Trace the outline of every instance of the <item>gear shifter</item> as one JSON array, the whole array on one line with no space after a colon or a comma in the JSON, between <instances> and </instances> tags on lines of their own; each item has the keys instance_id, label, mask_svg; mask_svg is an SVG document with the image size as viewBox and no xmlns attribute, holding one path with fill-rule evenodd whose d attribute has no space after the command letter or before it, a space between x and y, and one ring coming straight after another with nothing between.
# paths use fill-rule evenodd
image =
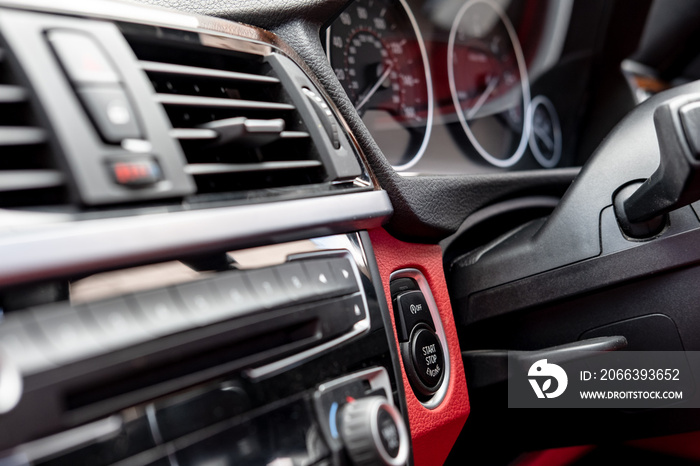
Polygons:
<instances>
[{"instance_id":1,"label":"gear shifter","mask_svg":"<svg viewBox=\"0 0 700 466\"><path fill-rule=\"evenodd\" d=\"M683 96L669 101L656 109L654 113L654 123L660 150L660 162L656 171L643 183L633 182L620 189L615 197L615 212L621 227L627 236L634 238L647 238L659 234L666 226L668 213L700 199L700 100L696 97Z\"/></svg>"}]
</instances>

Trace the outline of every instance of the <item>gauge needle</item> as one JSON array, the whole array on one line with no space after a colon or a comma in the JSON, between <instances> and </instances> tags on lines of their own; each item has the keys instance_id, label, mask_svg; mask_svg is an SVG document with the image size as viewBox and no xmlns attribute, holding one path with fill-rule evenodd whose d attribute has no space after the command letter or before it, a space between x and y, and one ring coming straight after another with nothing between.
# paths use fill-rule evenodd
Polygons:
<instances>
[{"instance_id":1,"label":"gauge needle","mask_svg":"<svg viewBox=\"0 0 700 466\"><path fill-rule=\"evenodd\" d=\"M466 116L466 120L471 120L476 114L484 104L488 98L495 89L499 81L499 77L494 77L489 80L488 86L472 108L471 108Z\"/></svg>"},{"instance_id":2,"label":"gauge needle","mask_svg":"<svg viewBox=\"0 0 700 466\"><path fill-rule=\"evenodd\" d=\"M554 147L554 143L545 129L541 127L537 126L533 126L533 130L536 136L540 138L547 148L548 150L552 150Z\"/></svg>"},{"instance_id":3,"label":"gauge needle","mask_svg":"<svg viewBox=\"0 0 700 466\"><path fill-rule=\"evenodd\" d=\"M384 71L373 86L369 90L358 104L356 107L356 110L360 110L369 100L377 91L382 84L387 78L393 69L393 65L390 64Z\"/></svg>"}]
</instances>

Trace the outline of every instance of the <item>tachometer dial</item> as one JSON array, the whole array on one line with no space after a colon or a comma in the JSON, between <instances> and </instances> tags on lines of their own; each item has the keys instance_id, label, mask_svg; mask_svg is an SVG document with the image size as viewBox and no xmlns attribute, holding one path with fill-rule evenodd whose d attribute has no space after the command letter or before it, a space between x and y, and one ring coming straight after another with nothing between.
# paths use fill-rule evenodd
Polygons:
<instances>
[{"instance_id":1,"label":"tachometer dial","mask_svg":"<svg viewBox=\"0 0 700 466\"><path fill-rule=\"evenodd\" d=\"M352 3L327 30L327 51L330 62L339 80L377 143L394 167L399 170L407 169L415 164L422 155L427 145L432 123L432 102L431 81L425 48L414 18L404 0L359 0Z\"/></svg>"},{"instance_id":2,"label":"tachometer dial","mask_svg":"<svg viewBox=\"0 0 700 466\"><path fill-rule=\"evenodd\" d=\"M521 159L527 147L531 120L526 116L530 101L530 93L525 61L515 30L507 15L498 4L487 0L469 0L459 11L452 26L448 43L448 77L453 100L460 123L477 153L487 161L498 167L511 167Z\"/></svg>"}]
</instances>

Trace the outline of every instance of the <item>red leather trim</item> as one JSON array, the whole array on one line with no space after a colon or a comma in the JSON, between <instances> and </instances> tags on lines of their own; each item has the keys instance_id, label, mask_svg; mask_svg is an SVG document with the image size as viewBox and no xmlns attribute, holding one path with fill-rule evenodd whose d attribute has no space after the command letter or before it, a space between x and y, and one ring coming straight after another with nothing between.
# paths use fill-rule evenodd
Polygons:
<instances>
[{"instance_id":1,"label":"red leather trim","mask_svg":"<svg viewBox=\"0 0 700 466\"><path fill-rule=\"evenodd\" d=\"M573 463L594 449L594 446L574 446L568 447L551 449L528 453L521 456L514 462L512 466L566 466Z\"/></svg>"},{"instance_id":2,"label":"red leather trim","mask_svg":"<svg viewBox=\"0 0 700 466\"><path fill-rule=\"evenodd\" d=\"M391 273L397 270L407 268L415 268L421 271L427 279L438 307L448 343L451 368L451 376L446 396L440 406L433 410L426 409L415 396L407 378L402 361L401 365L413 446L414 462L416 466L436 465L443 464L456 440L470 412L470 407L460 348L442 265L442 252L440 246L407 243L397 240L382 229L376 229L369 232L376 257L389 309L393 312L390 300L389 278ZM392 317L395 340L398 348L398 340L394 321Z\"/></svg>"}]
</instances>

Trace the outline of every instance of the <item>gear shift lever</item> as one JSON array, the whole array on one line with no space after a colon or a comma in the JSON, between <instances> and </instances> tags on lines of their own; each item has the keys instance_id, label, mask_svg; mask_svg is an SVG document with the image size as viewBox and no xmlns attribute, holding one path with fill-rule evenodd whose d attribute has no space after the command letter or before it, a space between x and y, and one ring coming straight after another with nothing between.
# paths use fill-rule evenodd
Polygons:
<instances>
[{"instance_id":1,"label":"gear shift lever","mask_svg":"<svg viewBox=\"0 0 700 466\"><path fill-rule=\"evenodd\" d=\"M636 182L623 187L615 196L615 211L622 230L631 238L645 238L657 235L666 226L668 213L700 199L700 96L692 98L685 96L670 101L657 108L654 113L654 122L660 149L660 161L659 166L649 179L642 183Z\"/></svg>"}]
</instances>

